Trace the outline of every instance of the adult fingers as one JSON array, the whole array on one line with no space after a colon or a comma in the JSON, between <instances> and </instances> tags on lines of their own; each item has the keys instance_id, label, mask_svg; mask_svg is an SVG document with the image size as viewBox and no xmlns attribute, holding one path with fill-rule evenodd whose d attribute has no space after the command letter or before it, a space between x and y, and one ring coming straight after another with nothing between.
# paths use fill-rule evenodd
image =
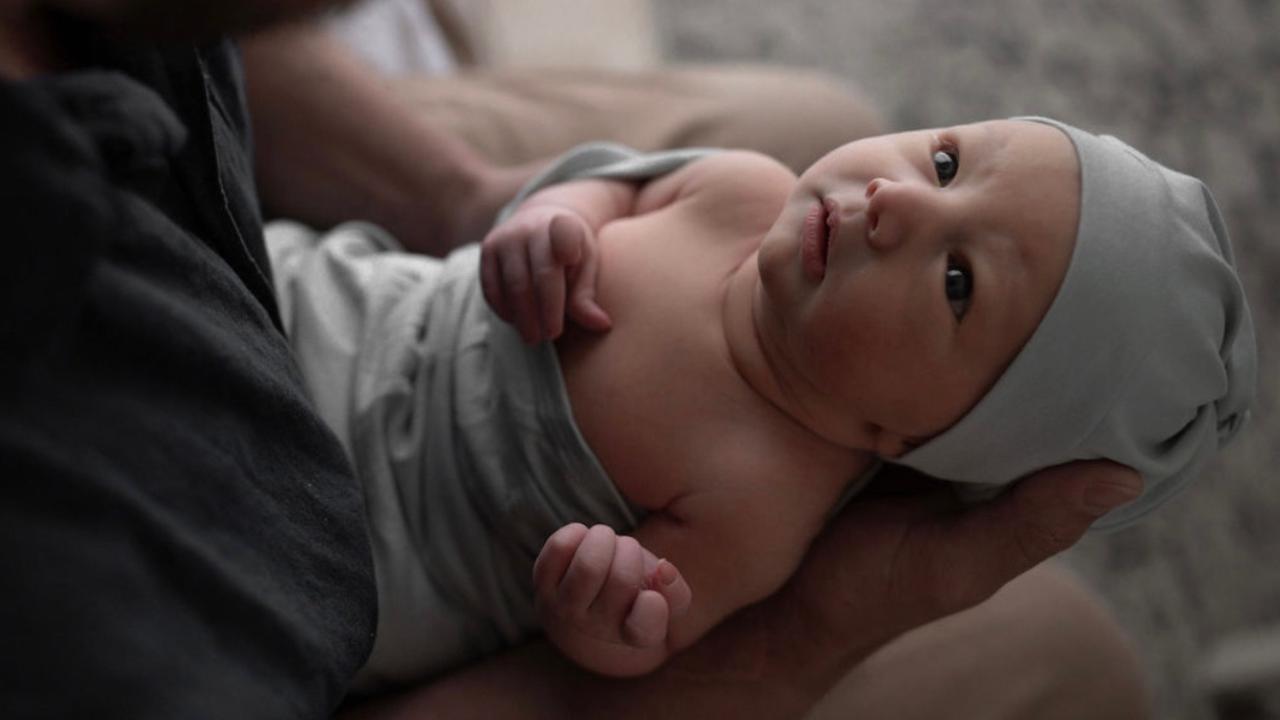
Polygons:
<instances>
[{"instance_id":1,"label":"adult fingers","mask_svg":"<svg viewBox=\"0 0 1280 720\"><path fill-rule=\"evenodd\" d=\"M1111 463L1083 462L1037 472L989 503L967 507L958 506L944 493L852 501L816 540L787 589L791 600L804 608L801 631L817 641L837 645L873 647L899 633L982 602L1013 577L1073 544L1100 515L1140 493L1140 479L1135 472Z\"/></svg>"},{"instance_id":2,"label":"adult fingers","mask_svg":"<svg viewBox=\"0 0 1280 720\"><path fill-rule=\"evenodd\" d=\"M915 534L915 539L935 546L916 549L935 558L937 584L933 588L944 612L975 605L1018 575L1075 544L1097 518L1140 495L1143 481L1135 471L1109 461L1082 461L1045 469L1024 479L1000 497L938 522L934 527Z\"/></svg>"}]
</instances>

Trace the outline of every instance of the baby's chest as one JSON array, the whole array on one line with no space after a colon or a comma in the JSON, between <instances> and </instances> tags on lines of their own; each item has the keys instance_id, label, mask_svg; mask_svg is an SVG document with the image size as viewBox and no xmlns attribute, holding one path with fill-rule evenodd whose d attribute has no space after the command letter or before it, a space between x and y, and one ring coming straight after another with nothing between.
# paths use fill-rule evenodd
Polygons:
<instances>
[{"instance_id":1,"label":"baby's chest","mask_svg":"<svg viewBox=\"0 0 1280 720\"><path fill-rule=\"evenodd\" d=\"M765 449L750 439L774 421L769 410L733 369L724 340L722 314L726 278L748 255L725 239L697 235L677 224L652 223L602 235L604 246L597 299L613 319L613 329L602 335L575 334L559 344L561 363L578 426L619 490L633 503L648 508L663 507L666 500L732 478L741 478L753 466L749 456Z\"/></svg>"},{"instance_id":2,"label":"baby's chest","mask_svg":"<svg viewBox=\"0 0 1280 720\"><path fill-rule=\"evenodd\" d=\"M749 243L733 235L727 230L690 220L677 212L663 212L611 223L600 234L600 259L597 290L600 303L610 314L624 318L669 317L674 310L689 314L716 311L721 298L724 280L753 249Z\"/></svg>"}]
</instances>

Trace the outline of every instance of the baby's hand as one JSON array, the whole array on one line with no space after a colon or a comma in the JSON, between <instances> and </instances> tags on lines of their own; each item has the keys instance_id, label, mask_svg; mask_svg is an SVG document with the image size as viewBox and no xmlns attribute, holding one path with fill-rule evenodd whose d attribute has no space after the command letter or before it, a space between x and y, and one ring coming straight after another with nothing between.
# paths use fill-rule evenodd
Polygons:
<instances>
[{"instance_id":1,"label":"baby's hand","mask_svg":"<svg viewBox=\"0 0 1280 720\"><path fill-rule=\"evenodd\" d=\"M595 287L598 258L596 235L583 218L570 209L555 205L533 205L519 210L510 218L492 230L482 242L481 279L484 295L491 308L505 321L514 325L528 344L555 339L561 335L565 315L584 328L599 331L607 330L611 324L609 316L595 301Z\"/></svg>"},{"instance_id":2,"label":"baby's hand","mask_svg":"<svg viewBox=\"0 0 1280 720\"><path fill-rule=\"evenodd\" d=\"M654 667L667 657L665 643L671 621L683 615L690 608L691 590L675 566L666 560L660 560L629 536L617 536L611 528L600 524L591 528L575 523L562 527L547 540L533 568L537 610L548 638L573 660L594 671L615 675L638 674Z\"/></svg>"}]
</instances>

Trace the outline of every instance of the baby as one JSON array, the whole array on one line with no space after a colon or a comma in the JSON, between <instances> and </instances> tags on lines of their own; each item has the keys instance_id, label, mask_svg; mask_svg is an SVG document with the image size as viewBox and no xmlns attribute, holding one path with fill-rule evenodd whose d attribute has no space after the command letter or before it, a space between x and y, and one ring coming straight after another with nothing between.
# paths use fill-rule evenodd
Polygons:
<instances>
[{"instance_id":1,"label":"baby","mask_svg":"<svg viewBox=\"0 0 1280 720\"><path fill-rule=\"evenodd\" d=\"M769 595L785 581L847 486L884 457L947 479L999 486L1037 468L1080 458L1105 457L1136 467L1147 481L1145 497L1101 522L1125 523L1169 496L1240 426L1253 388L1253 331L1216 206L1201 183L1157 165L1124 144L1042 119L998 122L864 139L825 155L798 179L779 164L750 152L686 153L636 159L603 147L569 157L477 247L462 248L443 261L391 252L395 243L368 226L347 226L320 240L300 229L275 227L268 237L283 315L316 404L347 447L365 486L379 588L379 630L359 686L379 687L436 673L524 637L539 624L568 657L597 672L624 676L650 671L736 609Z\"/></svg>"}]
</instances>

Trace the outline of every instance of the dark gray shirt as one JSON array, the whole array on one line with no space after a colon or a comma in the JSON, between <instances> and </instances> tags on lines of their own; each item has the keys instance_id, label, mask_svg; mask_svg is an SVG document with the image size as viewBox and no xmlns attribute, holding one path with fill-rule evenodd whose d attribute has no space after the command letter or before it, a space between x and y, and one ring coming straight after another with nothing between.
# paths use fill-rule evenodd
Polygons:
<instances>
[{"instance_id":1,"label":"dark gray shirt","mask_svg":"<svg viewBox=\"0 0 1280 720\"><path fill-rule=\"evenodd\" d=\"M0 488L0 707L6 717L272 718L328 716L369 651L377 610L359 489L340 446L313 411L282 333L269 279L253 182L238 58L230 44L124 52L85 37L85 70L0 85L0 192L5 241L0 263Z\"/></svg>"}]
</instances>

